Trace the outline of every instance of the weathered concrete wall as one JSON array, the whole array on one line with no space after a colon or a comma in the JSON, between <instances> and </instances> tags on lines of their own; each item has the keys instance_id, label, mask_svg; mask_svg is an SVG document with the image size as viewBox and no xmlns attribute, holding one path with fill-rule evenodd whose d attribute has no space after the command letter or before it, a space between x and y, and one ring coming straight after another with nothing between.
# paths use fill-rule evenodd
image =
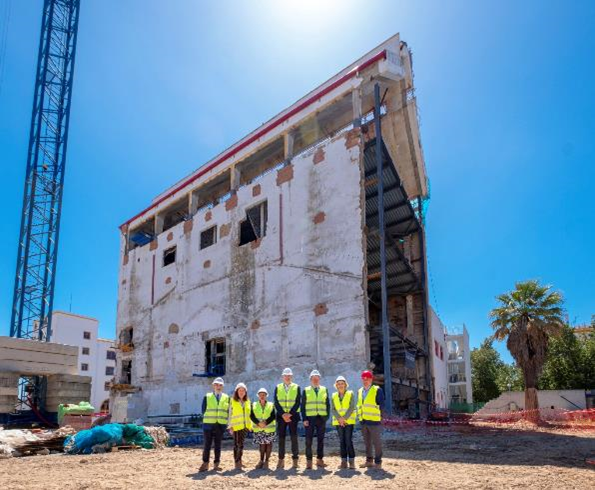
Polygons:
<instances>
[{"instance_id":1,"label":"weathered concrete wall","mask_svg":"<svg viewBox=\"0 0 595 490\"><path fill-rule=\"evenodd\" d=\"M290 166L266 175L253 184L240 188L235 196L209 210L199 211L191 222L181 223L159 235L157 241L130 251L121 266L118 311L118 333L131 325L134 329L134 352L120 353L119 368L122 360L132 359L132 384L142 388L141 395L149 415L166 414L178 409L181 414L200 411L199 404L212 379L191 377L205 371L205 340L225 336L227 343L227 372L225 377L228 387L240 381L246 382L252 393L262 385L270 389L278 382L282 367L292 366L297 382L305 383L311 369L321 369L326 385L331 386L338 374L346 375L354 385L359 371L366 367L368 355L365 330L365 302L362 284L363 266L360 148L349 135L341 135L312 152L294 158ZM245 218L245 209L265 200L268 208L267 233L261 241L239 246L239 222ZM218 242L214 245L199 251L200 232L214 224L218 225ZM163 250L177 246L176 264L162 267Z\"/></svg>"},{"instance_id":2,"label":"weathered concrete wall","mask_svg":"<svg viewBox=\"0 0 595 490\"><path fill-rule=\"evenodd\" d=\"M556 409L577 410L586 408L586 396L584 390L538 390L538 398L539 408L548 409L552 407ZM519 410L523 410L525 405L525 396L524 392L518 391L508 391L503 393L498 397L488 402L482 409L477 412L477 415L488 415L494 413L502 413Z\"/></svg>"}]
</instances>

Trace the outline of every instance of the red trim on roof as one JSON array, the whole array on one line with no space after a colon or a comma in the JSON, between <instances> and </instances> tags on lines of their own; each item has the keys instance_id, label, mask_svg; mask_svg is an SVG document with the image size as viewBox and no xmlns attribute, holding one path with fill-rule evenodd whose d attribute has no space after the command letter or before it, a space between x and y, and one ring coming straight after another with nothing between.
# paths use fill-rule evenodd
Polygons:
<instances>
[{"instance_id":1,"label":"red trim on roof","mask_svg":"<svg viewBox=\"0 0 595 490\"><path fill-rule=\"evenodd\" d=\"M121 225L121 229L143 215L190 184L246 147L309 106L341 85L352 78L361 71L369 67L378 61L386 58L386 48L351 70L333 83L316 93L284 115L271 123L237 146L231 149L216 160L183 182L171 191L131 218Z\"/></svg>"}]
</instances>

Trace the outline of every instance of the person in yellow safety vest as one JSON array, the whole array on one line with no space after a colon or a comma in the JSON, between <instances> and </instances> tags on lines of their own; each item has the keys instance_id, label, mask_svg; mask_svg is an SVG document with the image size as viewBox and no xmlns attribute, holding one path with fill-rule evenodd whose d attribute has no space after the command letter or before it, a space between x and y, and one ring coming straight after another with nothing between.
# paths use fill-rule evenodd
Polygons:
<instances>
[{"instance_id":1,"label":"person in yellow safety vest","mask_svg":"<svg viewBox=\"0 0 595 490\"><path fill-rule=\"evenodd\" d=\"M274 392L274 403L277 416L277 431L279 439L279 456L277 469L284 469L285 445L286 435L288 429L291 437L291 446L293 467L297 469L299 455L298 438L298 424L300 416L301 390L299 386L293 382L293 371L289 368L285 368L282 373L282 378L283 382L277 385Z\"/></svg>"},{"instance_id":2,"label":"person in yellow safety vest","mask_svg":"<svg viewBox=\"0 0 595 490\"><path fill-rule=\"evenodd\" d=\"M382 466L382 442L381 438L382 428L381 424L385 398L383 390L380 387L373 385L373 376L372 372L367 370L362 372L361 376L363 387L358 390L357 410L366 449L366 462L360 467L365 468L370 468L374 467L380 469Z\"/></svg>"},{"instance_id":3,"label":"person in yellow safety vest","mask_svg":"<svg viewBox=\"0 0 595 490\"><path fill-rule=\"evenodd\" d=\"M353 442L353 432L356 421L356 398L352 390L347 390L348 386L346 379L342 376L337 376L335 383L335 387L337 391L333 393L331 403L332 425L336 426L339 437L341 462L340 469L355 469L355 452Z\"/></svg>"},{"instance_id":4,"label":"person in yellow safety vest","mask_svg":"<svg viewBox=\"0 0 595 490\"><path fill-rule=\"evenodd\" d=\"M259 400L252 403L251 419L253 423L254 443L259 446L260 454L260 460L255 469L269 469L269 462L272 451L272 446L276 438L276 413L273 402L267 402L268 391L264 388L260 388L257 393Z\"/></svg>"},{"instance_id":5,"label":"person in yellow safety vest","mask_svg":"<svg viewBox=\"0 0 595 490\"><path fill-rule=\"evenodd\" d=\"M251 413L251 404L249 399L246 385L243 383L238 383L231 398L228 423L228 427L234 439L234 453L235 469L241 471L243 467L242 463L242 459L245 439L247 434L252 430L252 422L250 417Z\"/></svg>"},{"instance_id":6,"label":"person in yellow safety vest","mask_svg":"<svg viewBox=\"0 0 595 490\"><path fill-rule=\"evenodd\" d=\"M208 393L204 396L202 404L204 444L202 458L202 464L199 469L200 472L208 471L209 467L210 451L214 442L214 471L220 471L221 444L224 432L228 421L229 401L230 397L223 392L224 384L224 380L219 377L212 382L213 391Z\"/></svg>"},{"instance_id":7,"label":"person in yellow safety vest","mask_svg":"<svg viewBox=\"0 0 595 490\"><path fill-rule=\"evenodd\" d=\"M325 387L320 385L320 380L321 376L318 370L313 370L310 374L310 378L311 386L304 389L302 400L302 412L304 415L304 426L306 429L306 456L307 464L306 469L312 469L312 461L313 457L312 446L314 435L316 432L317 442L317 467L323 468L327 465L324 462L324 440L326 429L326 425L330 412L330 407L328 391Z\"/></svg>"}]
</instances>

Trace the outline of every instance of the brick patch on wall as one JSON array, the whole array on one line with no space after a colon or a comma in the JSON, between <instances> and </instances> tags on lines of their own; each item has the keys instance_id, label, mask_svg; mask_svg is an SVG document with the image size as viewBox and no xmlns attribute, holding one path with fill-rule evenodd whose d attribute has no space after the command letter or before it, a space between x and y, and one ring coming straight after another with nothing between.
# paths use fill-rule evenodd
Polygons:
<instances>
[{"instance_id":1,"label":"brick patch on wall","mask_svg":"<svg viewBox=\"0 0 595 490\"><path fill-rule=\"evenodd\" d=\"M324 148L319 148L315 153L313 159L313 163L316 164L320 163L320 162L324 161L325 157L325 153L323 149Z\"/></svg>"},{"instance_id":2,"label":"brick patch on wall","mask_svg":"<svg viewBox=\"0 0 595 490\"><path fill-rule=\"evenodd\" d=\"M328 310L326 303L320 303L316 305L314 309L314 312L316 316L320 316L325 314L329 311Z\"/></svg>"},{"instance_id":3,"label":"brick patch on wall","mask_svg":"<svg viewBox=\"0 0 595 490\"><path fill-rule=\"evenodd\" d=\"M322 223L325 219L326 216L324 212L321 211L316 214L313 219L314 224L318 224Z\"/></svg>"},{"instance_id":4,"label":"brick patch on wall","mask_svg":"<svg viewBox=\"0 0 595 490\"><path fill-rule=\"evenodd\" d=\"M294 174L293 173L293 164L290 164L285 167L277 171L277 178L276 182L278 186L282 185L284 183L288 182L293 179Z\"/></svg>"},{"instance_id":5,"label":"brick patch on wall","mask_svg":"<svg viewBox=\"0 0 595 490\"><path fill-rule=\"evenodd\" d=\"M233 209L237 206L238 200L237 194L235 193L226 201L225 206L226 210L229 211Z\"/></svg>"}]
</instances>

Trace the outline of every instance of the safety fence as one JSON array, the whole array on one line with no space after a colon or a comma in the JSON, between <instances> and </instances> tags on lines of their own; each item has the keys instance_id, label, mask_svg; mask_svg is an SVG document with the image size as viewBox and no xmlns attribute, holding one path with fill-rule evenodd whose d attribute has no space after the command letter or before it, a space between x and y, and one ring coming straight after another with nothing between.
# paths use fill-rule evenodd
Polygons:
<instances>
[{"instance_id":1,"label":"safety fence","mask_svg":"<svg viewBox=\"0 0 595 490\"><path fill-rule=\"evenodd\" d=\"M572 411L562 409L543 408L534 410L525 410L497 413L478 413L474 414L458 413L452 413L440 420L414 420L396 417L385 417L382 424L389 429L395 430L425 427L453 427L464 426L479 427L505 425L503 426L521 425L526 422L533 423L538 422L546 427L556 429L583 430L595 430L595 409L576 410Z\"/></svg>"}]
</instances>

